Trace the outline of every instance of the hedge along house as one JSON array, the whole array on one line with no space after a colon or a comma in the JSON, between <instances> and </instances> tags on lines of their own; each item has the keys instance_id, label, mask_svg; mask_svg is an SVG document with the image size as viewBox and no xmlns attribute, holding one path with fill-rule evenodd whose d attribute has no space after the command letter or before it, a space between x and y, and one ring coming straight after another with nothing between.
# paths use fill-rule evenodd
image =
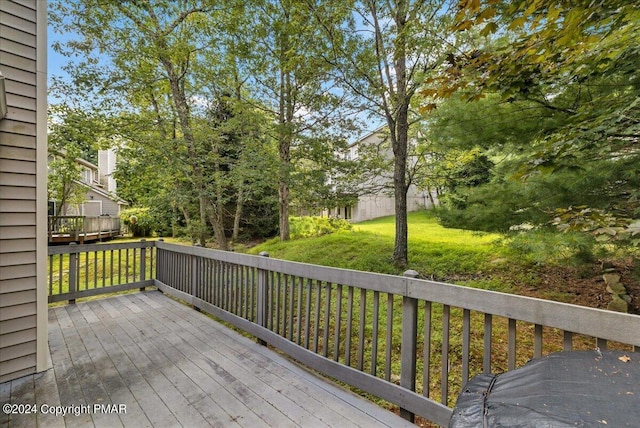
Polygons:
<instances>
[{"instance_id":1,"label":"hedge along house","mask_svg":"<svg viewBox=\"0 0 640 428\"><path fill-rule=\"evenodd\" d=\"M4 85L0 85L0 99L6 100L6 112L0 120L0 383L48 369L46 268L47 258L47 58L47 4L45 0L1 0L0 5L0 71Z\"/></svg>"}]
</instances>

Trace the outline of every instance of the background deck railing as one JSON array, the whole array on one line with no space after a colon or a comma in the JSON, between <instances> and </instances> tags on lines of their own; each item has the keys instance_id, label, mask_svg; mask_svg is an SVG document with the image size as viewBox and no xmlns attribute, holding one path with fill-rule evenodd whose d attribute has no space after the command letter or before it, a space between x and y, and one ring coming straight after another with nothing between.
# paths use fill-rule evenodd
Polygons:
<instances>
[{"instance_id":1,"label":"background deck railing","mask_svg":"<svg viewBox=\"0 0 640 428\"><path fill-rule=\"evenodd\" d=\"M119 235L121 231L121 225L119 217L103 216L96 217L76 216L48 216L48 233L49 241L53 241L57 238L61 239L64 237L67 241L71 240L79 242L83 242L92 238L97 239L104 237L108 238Z\"/></svg>"},{"instance_id":2,"label":"background deck railing","mask_svg":"<svg viewBox=\"0 0 640 428\"><path fill-rule=\"evenodd\" d=\"M67 257L76 254L75 277L68 280L83 285L49 299L55 301L129 288L152 285L255 336L262 342L274 346L312 368L399 407L402 415L411 420L417 415L440 425L447 425L455 398L466 381L476 373L512 370L531 358L559 350L605 348L609 347L634 351L640 347L640 316L619 313L423 280L410 270L403 276L383 275L311 265L255 256L156 242L74 246ZM113 251L124 251L123 245L132 245L128 249L138 248L128 268L137 263L137 274L114 281L114 262L98 262L118 258ZM91 269L91 263L106 267ZM53 254L64 254L57 246ZM65 279L57 289L64 290Z\"/></svg>"}]
</instances>

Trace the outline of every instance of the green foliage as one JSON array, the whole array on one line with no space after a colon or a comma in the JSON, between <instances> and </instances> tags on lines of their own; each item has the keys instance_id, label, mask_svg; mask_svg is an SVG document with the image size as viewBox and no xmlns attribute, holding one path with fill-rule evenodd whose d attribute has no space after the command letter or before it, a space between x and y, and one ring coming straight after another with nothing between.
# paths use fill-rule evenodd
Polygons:
<instances>
[{"instance_id":1,"label":"green foliage","mask_svg":"<svg viewBox=\"0 0 640 428\"><path fill-rule=\"evenodd\" d=\"M594 262L597 257L601 257L606 254L604 247L598 246L593 236L575 232L561 233L547 228L511 234L505 241L506 246L513 252L513 256L525 262L538 264L568 266L578 266Z\"/></svg>"},{"instance_id":2,"label":"green foliage","mask_svg":"<svg viewBox=\"0 0 640 428\"><path fill-rule=\"evenodd\" d=\"M124 225L130 230L134 237L144 237L151 236L154 231L158 226L158 224L152 215L149 208L131 208L120 211L119 216Z\"/></svg>"},{"instance_id":3,"label":"green foliage","mask_svg":"<svg viewBox=\"0 0 640 428\"><path fill-rule=\"evenodd\" d=\"M352 224L343 219L328 217L303 216L305 217L292 217L289 219L291 226L291 235L292 239L302 238L317 237L341 231L347 231L352 229Z\"/></svg>"},{"instance_id":4,"label":"green foliage","mask_svg":"<svg viewBox=\"0 0 640 428\"><path fill-rule=\"evenodd\" d=\"M634 3L622 0L569 3L553 0L502 2L461 2L455 26L460 32L481 28L488 41L484 46L451 56L440 79L431 79L422 95L444 99L432 116L432 139L454 147L480 146L495 158L505 159L511 168L502 167L500 179L492 182L495 187L494 198L487 187L477 188L478 197L467 199L465 208L474 220L482 215L482 204L486 206L485 218L498 214L507 226L513 214L538 211L548 216L537 225L552 221L562 229L597 235L601 240L622 241L630 235L623 229L640 213L637 178L640 174L638 143L640 139L640 88L636 74L640 56L640 14ZM521 203L505 204L499 200L498 191L505 181L519 181L520 185L508 185L523 199ZM493 203L515 212L501 214ZM457 224L462 221L463 213L457 213ZM474 100L466 105L460 100ZM490 198L483 203L482 195Z\"/></svg>"}]
</instances>

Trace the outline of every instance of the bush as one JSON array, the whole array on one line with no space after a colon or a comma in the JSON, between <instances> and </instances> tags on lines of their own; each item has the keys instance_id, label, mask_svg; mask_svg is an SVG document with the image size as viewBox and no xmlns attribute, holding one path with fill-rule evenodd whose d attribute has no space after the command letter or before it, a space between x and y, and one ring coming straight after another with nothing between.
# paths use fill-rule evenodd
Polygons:
<instances>
[{"instance_id":1,"label":"bush","mask_svg":"<svg viewBox=\"0 0 640 428\"><path fill-rule=\"evenodd\" d=\"M156 223L154 217L152 216L149 208L129 208L120 212L119 216L123 224L126 225L134 237L144 237L151 236L152 232L156 229Z\"/></svg>"},{"instance_id":2,"label":"bush","mask_svg":"<svg viewBox=\"0 0 640 428\"><path fill-rule=\"evenodd\" d=\"M307 216L303 217L290 217L290 233L292 239L301 238L317 237L343 230L351 230L352 226L349 222L343 219L336 218L314 217Z\"/></svg>"}]
</instances>

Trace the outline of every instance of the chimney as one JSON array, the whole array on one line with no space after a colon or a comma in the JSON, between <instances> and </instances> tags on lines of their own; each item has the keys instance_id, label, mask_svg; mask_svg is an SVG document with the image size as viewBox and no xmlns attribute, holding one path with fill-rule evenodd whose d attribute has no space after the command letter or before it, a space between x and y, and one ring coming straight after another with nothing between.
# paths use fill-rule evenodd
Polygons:
<instances>
[{"instance_id":1,"label":"chimney","mask_svg":"<svg viewBox=\"0 0 640 428\"><path fill-rule=\"evenodd\" d=\"M116 182L113 176L116 166L116 153L112 148L107 150L99 150L98 157L99 181L107 192L116 193Z\"/></svg>"}]
</instances>

